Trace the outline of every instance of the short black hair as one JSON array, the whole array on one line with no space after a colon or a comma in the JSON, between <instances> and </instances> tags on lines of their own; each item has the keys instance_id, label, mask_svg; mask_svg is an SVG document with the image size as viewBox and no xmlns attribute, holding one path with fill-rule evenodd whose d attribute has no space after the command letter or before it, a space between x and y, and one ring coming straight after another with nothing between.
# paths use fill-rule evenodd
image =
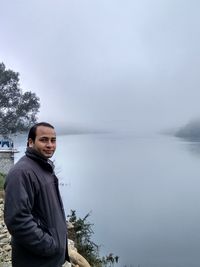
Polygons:
<instances>
[{"instance_id":1,"label":"short black hair","mask_svg":"<svg viewBox=\"0 0 200 267\"><path fill-rule=\"evenodd\" d=\"M36 137L36 133L37 127L42 126L48 127L54 129L54 127L50 124L46 122L40 122L38 123L37 123L31 127L28 134L27 147L29 146L29 139L32 139L33 143L34 142Z\"/></svg>"}]
</instances>

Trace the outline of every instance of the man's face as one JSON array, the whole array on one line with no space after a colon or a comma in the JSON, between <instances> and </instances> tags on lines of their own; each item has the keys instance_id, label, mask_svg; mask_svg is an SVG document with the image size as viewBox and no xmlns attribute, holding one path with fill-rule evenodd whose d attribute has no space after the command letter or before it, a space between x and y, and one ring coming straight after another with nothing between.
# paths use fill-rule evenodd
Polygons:
<instances>
[{"instance_id":1,"label":"man's face","mask_svg":"<svg viewBox=\"0 0 200 267\"><path fill-rule=\"evenodd\" d=\"M34 142L32 139L29 139L29 147L31 147L41 154L43 156L46 158L48 158L52 157L55 151L56 147L56 135L55 130L49 127L43 126L38 126L36 130L36 137Z\"/></svg>"}]
</instances>

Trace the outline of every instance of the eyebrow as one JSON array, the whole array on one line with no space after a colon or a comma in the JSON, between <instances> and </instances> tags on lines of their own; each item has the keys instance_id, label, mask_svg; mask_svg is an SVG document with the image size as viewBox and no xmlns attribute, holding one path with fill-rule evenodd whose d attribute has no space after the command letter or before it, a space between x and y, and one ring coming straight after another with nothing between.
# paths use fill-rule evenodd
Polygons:
<instances>
[{"instance_id":1,"label":"eyebrow","mask_svg":"<svg viewBox=\"0 0 200 267\"><path fill-rule=\"evenodd\" d=\"M56 137L50 137L44 136L40 136L39 139L51 139L56 140Z\"/></svg>"}]
</instances>

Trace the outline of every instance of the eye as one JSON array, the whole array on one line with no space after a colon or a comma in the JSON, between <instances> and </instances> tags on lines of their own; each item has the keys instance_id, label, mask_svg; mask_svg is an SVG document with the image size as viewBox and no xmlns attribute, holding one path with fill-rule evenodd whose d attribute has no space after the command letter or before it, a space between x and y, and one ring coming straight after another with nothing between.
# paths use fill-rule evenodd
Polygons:
<instances>
[{"instance_id":1,"label":"eye","mask_svg":"<svg viewBox=\"0 0 200 267\"><path fill-rule=\"evenodd\" d=\"M44 137L39 140L42 142L48 142L48 138L47 138Z\"/></svg>"}]
</instances>

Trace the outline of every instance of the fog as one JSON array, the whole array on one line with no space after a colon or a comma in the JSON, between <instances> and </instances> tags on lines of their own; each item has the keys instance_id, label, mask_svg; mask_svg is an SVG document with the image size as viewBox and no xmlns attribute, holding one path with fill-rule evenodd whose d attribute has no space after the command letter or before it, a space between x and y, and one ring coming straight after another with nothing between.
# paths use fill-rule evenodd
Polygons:
<instances>
[{"instance_id":1,"label":"fog","mask_svg":"<svg viewBox=\"0 0 200 267\"><path fill-rule=\"evenodd\" d=\"M34 92L40 97L41 105L39 120L48 120L53 123L74 125L80 127L107 129L124 129L138 131L157 130L179 126L191 119L199 117L199 88L200 79L198 71L200 63L199 56L200 37L199 39L200 20L198 12L200 4L198 1L131 1L93 1L89 0L85 1L26 1L1 1L1 26L0 59L10 68L20 73L20 83L23 90L30 90Z\"/></svg>"}]
</instances>

